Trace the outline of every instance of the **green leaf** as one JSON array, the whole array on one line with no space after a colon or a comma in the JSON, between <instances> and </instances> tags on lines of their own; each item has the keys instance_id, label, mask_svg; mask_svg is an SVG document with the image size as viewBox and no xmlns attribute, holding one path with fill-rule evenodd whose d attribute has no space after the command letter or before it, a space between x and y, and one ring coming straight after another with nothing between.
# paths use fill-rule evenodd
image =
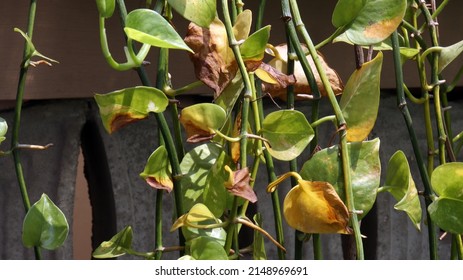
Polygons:
<instances>
[{"instance_id":1,"label":"green leaf","mask_svg":"<svg viewBox=\"0 0 463 280\"><path fill-rule=\"evenodd\" d=\"M168 2L172 8L186 19L193 22L199 26L206 28L210 26L209 25L214 19L216 15L216 0L168 0Z\"/></svg>"},{"instance_id":2,"label":"green leaf","mask_svg":"<svg viewBox=\"0 0 463 280\"><path fill-rule=\"evenodd\" d=\"M113 258L121 256L125 254L131 250L132 242L133 235L131 226L126 226L125 228L115 235L108 241L103 241L100 245L93 253L93 257L100 259L109 258Z\"/></svg>"},{"instance_id":3,"label":"green leaf","mask_svg":"<svg viewBox=\"0 0 463 280\"><path fill-rule=\"evenodd\" d=\"M367 138L374 126L378 114L380 97L380 79L383 57L380 51L377 56L372 60L362 65L360 69L356 69L349 79L345 87L340 101L340 105L347 124L347 141L352 142L362 141Z\"/></svg>"},{"instance_id":4,"label":"green leaf","mask_svg":"<svg viewBox=\"0 0 463 280\"><path fill-rule=\"evenodd\" d=\"M338 27L344 26L346 35L351 42L358 45L371 45L379 43L383 41L391 35L394 30L400 25L407 9L407 0L364 0L363 2L352 0L351 1L345 0L340 3L335 9L332 20L334 25ZM341 14L345 11L341 9L346 9L346 15Z\"/></svg>"},{"instance_id":5,"label":"green leaf","mask_svg":"<svg viewBox=\"0 0 463 280\"><path fill-rule=\"evenodd\" d=\"M420 226L422 217L422 211L420 202L415 184L410 172L409 164L405 155L402 151L397 151L390 159L388 164L385 183L381 189L390 192L393 197L399 202L393 207L397 210L405 211L417 229L420 230Z\"/></svg>"},{"instance_id":6,"label":"green leaf","mask_svg":"<svg viewBox=\"0 0 463 280\"><path fill-rule=\"evenodd\" d=\"M168 100L161 90L150 87L141 86L139 87L128 88L111 92L106 94L96 94L95 99L98 105L103 124L108 133L112 133L123 126L135 121L147 118L150 112L159 113L164 111L168 105Z\"/></svg>"},{"instance_id":7,"label":"green leaf","mask_svg":"<svg viewBox=\"0 0 463 280\"><path fill-rule=\"evenodd\" d=\"M192 208L195 204L204 202L203 195L206 185L206 180L211 169L219 156L223 152L223 147L213 143L207 143L196 147L187 153L181 161L180 166L182 175L180 179L182 183L182 189L184 208L188 209Z\"/></svg>"},{"instance_id":8,"label":"green leaf","mask_svg":"<svg viewBox=\"0 0 463 280\"><path fill-rule=\"evenodd\" d=\"M96 2L98 10L100 17L108 18L112 16L114 12L115 6L115 0L96 0Z\"/></svg>"},{"instance_id":9,"label":"green leaf","mask_svg":"<svg viewBox=\"0 0 463 280\"><path fill-rule=\"evenodd\" d=\"M282 110L273 112L266 116L262 124L262 136L269 141L264 143L272 156L280 160L289 161L300 155L314 137L314 132L303 113L295 110Z\"/></svg>"},{"instance_id":10,"label":"green leaf","mask_svg":"<svg viewBox=\"0 0 463 280\"><path fill-rule=\"evenodd\" d=\"M218 130L225 124L226 118L226 113L224 109L218 105L210 103L202 103L193 105L187 107L182 110L180 116L180 121L185 128L189 142L198 142L211 137Z\"/></svg>"},{"instance_id":11,"label":"green leaf","mask_svg":"<svg viewBox=\"0 0 463 280\"><path fill-rule=\"evenodd\" d=\"M158 189L163 189L169 192L173 189L173 185L171 169L167 151L164 146L159 146L150 156L145 166L144 171L139 175L152 187Z\"/></svg>"},{"instance_id":12,"label":"green leaf","mask_svg":"<svg viewBox=\"0 0 463 280\"><path fill-rule=\"evenodd\" d=\"M253 250L253 259L256 260L267 260L267 256L266 253L264 240L263 236L259 231L255 230L254 229ZM255 214L253 219L258 227L262 228L262 216L260 213L256 213L258 214Z\"/></svg>"},{"instance_id":13,"label":"green leaf","mask_svg":"<svg viewBox=\"0 0 463 280\"><path fill-rule=\"evenodd\" d=\"M463 40L450 46L444 47L440 53L438 65L438 73L441 73L454 59L460 55L463 50Z\"/></svg>"},{"instance_id":14,"label":"green leaf","mask_svg":"<svg viewBox=\"0 0 463 280\"><path fill-rule=\"evenodd\" d=\"M271 26L268 25L255 32L250 36L240 45L240 49L241 55L244 60L261 60L263 59L267 43L269 39Z\"/></svg>"},{"instance_id":15,"label":"green leaf","mask_svg":"<svg viewBox=\"0 0 463 280\"><path fill-rule=\"evenodd\" d=\"M401 64L403 65L407 60L413 59L419 54L420 50L415 48L400 47Z\"/></svg>"},{"instance_id":16,"label":"green leaf","mask_svg":"<svg viewBox=\"0 0 463 280\"><path fill-rule=\"evenodd\" d=\"M348 143L348 147L351 166L352 185L356 211L362 209L363 213L360 218L364 217L372 207L376 199L377 191L380 183L381 167L379 156L379 151L380 141L377 137L376 139L369 141ZM313 181L321 181L330 183L335 189L339 196L345 201L345 196L341 160L339 156L339 150L338 146L333 146L315 153L311 159L304 163L300 173L299 173L304 180Z\"/></svg>"},{"instance_id":17,"label":"green leaf","mask_svg":"<svg viewBox=\"0 0 463 280\"><path fill-rule=\"evenodd\" d=\"M40 200L33 204L27 213L24 219L23 225L22 240L25 247L32 247L37 246L49 250L54 250L62 245L66 240L69 230L69 226L66 218L63 213L46 194L42 194Z\"/></svg>"},{"instance_id":18,"label":"green leaf","mask_svg":"<svg viewBox=\"0 0 463 280\"><path fill-rule=\"evenodd\" d=\"M364 48L369 48L371 45L373 49L373 50L380 51L392 50L392 45L390 41L390 37L387 38L387 39L379 43L370 45L368 46L361 46ZM337 37L333 39L333 43L342 42L352 45L354 45L354 43L350 41L346 34L347 33L343 33Z\"/></svg>"},{"instance_id":19,"label":"green leaf","mask_svg":"<svg viewBox=\"0 0 463 280\"><path fill-rule=\"evenodd\" d=\"M5 136L8 130L8 125L6 121L5 119L4 121L4 119L0 117L0 144L6 139Z\"/></svg>"},{"instance_id":20,"label":"green leaf","mask_svg":"<svg viewBox=\"0 0 463 280\"><path fill-rule=\"evenodd\" d=\"M456 234L463 234L463 162L453 162L440 165L433 172L431 178L431 184L433 189L439 198L429 205L428 210L430 214L432 221L436 223L439 227L446 231Z\"/></svg>"},{"instance_id":21,"label":"green leaf","mask_svg":"<svg viewBox=\"0 0 463 280\"><path fill-rule=\"evenodd\" d=\"M201 236L190 241L189 244L191 255L194 259L199 260L228 260L228 256L224 249L222 245L213 238Z\"/></svg>"},{"instance_id":22,"label":"green leaf","mask_svg":"<svg viewBox=\"0 0 463 280\"><path fill-rule=\"evenodd\" d=\"M169 23L160 15L153 10L145 9L139 9L131 11L127 16L124 31L129 38L139 42L162 48L168 48L186 50L193 53L193 51L186 45L181 37Z\"/></svg>"}]
</instances>

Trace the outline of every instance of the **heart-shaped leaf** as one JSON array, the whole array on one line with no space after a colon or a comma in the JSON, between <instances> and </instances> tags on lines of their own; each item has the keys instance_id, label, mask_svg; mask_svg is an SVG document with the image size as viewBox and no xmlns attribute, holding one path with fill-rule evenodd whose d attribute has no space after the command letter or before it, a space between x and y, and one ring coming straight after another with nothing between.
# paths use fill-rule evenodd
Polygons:
<instances>
[{"instance_id":1,"label":"heart-shaped leaf","mask_svg":"<svg viewBox=\"0 0 463 280\"><path fill-rule=\"evenodd\" d=\"M166 48L186 50L190 52L193 52L185 43L178 33L175 30L161 15L154 11L149 9L136 9L129 13L126 18L126 25L124 30L128 38L132 39L139 42L162 48Z\"/></svg>"},{"instance_id":2,"label":"heart-shaped leaf","mask_svg":"<svg viewBox=\"0 0 463 280\"><path fill-rule=\"evenodd\" d=\"M114 12L115 6L115 0L96 0L96 3L97 7L100 17L108 18L112 16Z\"/></svg>"},{"instance_id":3,"label":"heart-shaped leaf","mask_svg":"<svg viewBox=\"0 0 463 280\"><path fill-rule=\"evenodd\" d=\"M271 26L269 25L260 29L247 38L240 46L240 51L241 55L244 60L251 60L260 61L263 59L267 43L269 39Z\"/></svg>"},{"instance_id":4,"label":"heart-shaped leaf","mask_svg":"<svg viewBox=\"0 0 463 280\"><path fill-rule=\"evenodd\" d=\"M166 0L172 8L186 19L193 22L199 26L207 28L214 19L216 15L216 0Z\"/></svg>"},{"instance_id":5,"label":"heart-shaped leaf","mask_svg":"<svg viewBox=\"0 0 463 280\"><path fill-rule=\"evenodd\" d=\"M5 119L4 121L4 119L0 117L0 144L6 139L5 136L8 130L8 125L6 121Z\"/></svg>"},{"instance_id":6,"label":"heart-shaped leaf","mask_svg":"<svg viewBox=\"0 0 463 280\"><path fill-rule=\"evenodd\" d=\"M202 236L192 240L188 243L192 257L197 260L228 260L228 256L224 249L223 245L222 245L214 239L209 237Z\"/></svg>"},{"instance_id":7,"label":"heart-shaped leaf","mask_svg":"<svg viewBox=\"0 0 463 280\"><path fill-rule=\"evenodd\" d=\"M456 58L460 55L463 50L463 40L459 42L447 47L442 48L442 50L440 53L438 67L438 72L440 73Z\"/></svg>"},{"instance_id":8,"label":"heart-shaped leaf","mask_svg":"<svg viewBox=\"0 0 463 280\"><path fill-rule=\"evenodd\" d=\"M349 215L348 209L339 197L332 185L326 182L298 180L298 184L289 191L285 198L283 206L283 213L288 225L304 233L339 233L348 234L352 232L348 227Z\"/></svg>"},{"instance_id":9,"label":"heart-shaped leaf","mask_svg":"<svg viewBox=\"0 0 463 280\"><path fill-rule=\"evenodd\" d=\"M102 259L109 258L113 258L121 256L131 251L133 234L131 226L127 226L115 235L108 241L102 242L98 248L92 254L94 258Z\"/></svg>"},{"instance_id":10,"label":"heart-shaped leaf","mask_svg":"<svg viewBox=\"0 0 463 280\"><path fill-rule=\"evenodd\" d=\"M422 211L416 187L410 172L409 164L405 155L402 151L397 151L390 159L388 164L385 183L381 189L390 192L394 198L399 202L393 207L397 210L405 211L417 229L420 230L420 226L422 217Z\"/></svg>"},{"instance_id":11,"label":"heart-shaped leaf","mask_svg":"<svg viewBox=\"0 0 463 280\"><path fill-rule=\"evenodd\" d=\"M333 23L336 27L343 27L346 29L345 34L352 43L359 45L371 45L379 43L389 37L402 21L407 8L407 0L346 0L338 2L335 8L332 19Z\"/></svg>"},{"instance_id":12,"label":"heart-shaped leaf","mask_svg":"<svg viewBox=\"0 0 463 280\"><path fill-rule=\"evenodd\" d=\"M139 87L128 88L111 92L106 94L96 94L94 97L98 105L103 124L108 133L111 133L124 126L132 122L147 118L150 112L159 113L164 111L168 105L168 98L159 90L152 87L139 86Z\"/></svg>"},{"instance_id":13,"label":"heart-shaped leaf","mask_svg":"<svg viewBox=\"0 0 463 280\"><path fill-rule=\"evenodd\" d=\"M171 176L171 169L167 151L164 146L159 146L150 156L145 166L144 171L139 175L152 187L158 189L163 189L169 192L173 189L173 182Z\"/></svg>"},{"instance_id":14,"label":"heart-shaped leaf","mask_svg":"<svg viewBox=\"0 0 463 280\"><path fill-rule=\"evenodd\" d=\"M360 69L356 69L349 79L345 87L340 101L340 105L347 124L347 141L352 142L362 141L368 137L375 124L379 108L380 92L380 79L383 56L380 51L375 59L363 64Z\"/></svg>"},{"instance_id":15,"label":"heart-shaped leaf","mask_svg":"<svg viewBox=\"0 0 463 280\"><path fill-rule=\"evenodd\" d=\"M459 162L455 162L451 163L447 163L439 166L433 171L431 178L431 182L433 190L440 197L427 207L432 220L441 228L446 231L456 234L463 234L463 163Z\"/></svg>"},{"instance_id":16,"label":"heart-shaped leaf","mask_svg":"<svg viewBox=\"0 0 463 280\"><path fill-rule=\"evenodd\" d=\"M371 208L376 200L377 190L380 184L381 166L379 155L380 140L377 138L370 141L348 143L348 148L351 166L351 177L353 193L354 197L355 209L363 211L363 214L358 216L361 218L365 216ZM345 193L343 180L341 160L339 156L339 149L336 145L315 153L313 157L304 164L300 172L302 178L309 181L321 181L330 183L335 189L339 196L345 201Z\"/></svg>"},{"instance_id":17,"label":"heart-shaped leaf","mask_svg":"<svg viewBox=\"0 0 463 280\"><path fill-rule=\"evenodd\" d=\"M187 107L182 110L180 116L180 121L184 127L186 131L189 142L198 142L211 139L218 129L219 130L225 123L226 119L226 115L225 110L221 107L215 104L209 103L201 103L193 105Z\"/></svg>"},{"instance_id":18,"label":"heart-shaped leaf","mask_svg":"<svg viewBox=\"0 0 463 280\"><path fill-rule=\"evenodd\" d=\"M289 161L300 155L314 137L314 132L303 113L295 110L282 110L273 112L266 116L262 124L262 136L269 141L264 143L272 156L280 160Z\"/></svg>"},{"instance_id":19,"label":"heart-shaped leaf","mask_svg":"<svg viewBox=\"0 0 463 280\"><path fill-rule=\"evenodd\" d=\"M66 218L63 213L46 194L42 194L40 200L33 204L27 213L24 219L23 224L22 240L25 247L32 247L37 246L49 250L54 250L62 245L66 240L69 230L69 226Z\"/></svg>"}]
</instances>

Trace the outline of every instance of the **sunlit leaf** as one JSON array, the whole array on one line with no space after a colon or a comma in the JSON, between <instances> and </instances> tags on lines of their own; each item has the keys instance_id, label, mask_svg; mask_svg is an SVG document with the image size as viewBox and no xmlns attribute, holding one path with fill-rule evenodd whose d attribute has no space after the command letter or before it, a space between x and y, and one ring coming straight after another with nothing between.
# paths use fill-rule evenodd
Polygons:
<instances>
[{"instance_id":1,"label":"sunlit leaf","mask_svg":"<svg viewBox=\"0 0 463 280\"><path fill-rule=\"evenodd\" d=\"M223 245L222 245L214 239L209 237L201 236L190 241L187 245L189 245L191 254L192 257L197 260L228 260L228 256L224 249Z\"/></svg>"},{"instance_id":2,"label":"sunlit leaf","mask_svg":"<svg viewBox=\"0 0 463 280\"><path fill-rule=\"evenodd\" d=\"M397 151L390 159L387 168L386 179L384 185L381 189L390 192L397 201L398 201L394 207L397 210L405 211L417 229L420 230L420 226L422 217L422 211L416 187L410 172L409 164L405 155L402 151Z\"/></svg>"},{"instance_id":3,"label":"sunlit leaf","mask_svg":"<svg viewBox=\"0 0 463 280\"><path fill-rule=\"evenodd\" d=\"M209 25L214 19L216 15L216 0L166 0L172 8L186 19L189 20L202 27L208 27Z\"/></svg>"},{"instance_id":4,"label":"sunlit leaf","mask_svg":"<svg viewBox=\"0 0 463 280\"><path fill-rule=\"evenodd\" d=\"M112 16L114 12L115 6L115 0L96 0L97 7L99 14L101 17L108 18Z\"/></svg>"},{"instance_id":5,"label":"sunlit leaf","mask_svg":"<svg viewBox=\"0 0 463 280\"><path fill-rule=\"evenodd\" d=\"M112 237L109 241L105 241L101 243L97 249L92 254L94 258L102 259L109 258L113 258L118 257L124 255L131 250L133 234L131 226L127 226Z\"/></svg>"},{"instance_id":6,"label":"sunlit leaf","mask_svg":"<svg viewBox=\"0 0 463 280\"><path fill-rule=\"evenodd\" d=\"M442 50L440 53L438 67L438 72L440 73L456 58L460 55L463 50L463 40L459 42L447 47L442 48Z\"/></svg>"},{"instance_id":7,"label":"sunlit leaf","mask_svg":"<svg viewBox=\"0 0 463 280\"><path fill-rule=\"evenodd\" d=\"M68 235L69 227L66 217L63 213L46 194L42 194L40 200L33 204L27 213L24 219L23 224L22 240L25 247L32 247L37 246L49 250L54 250L61 246L65 241Z\"/></svg>"},{"instance_id":8,"label":"sunlit leaf","mask_svg":"<svg viewBox=\"0 0 463 280\"><path fill-rule=\"evenodd\" d=\"M186 50L190 52L193 52L185 43L178 33L175 30L161 15L150 9L136 9L129 13L126 18L126 24L124 31L129 38L139 42L162 48L166 48Z\"/></svg>"},{"instance_id":9,"label":"sunlit leaf","mask_svg":"<svg viewBox=\"0 0 463 280\"><path fill-rule=\"evenodd\" d=\"M4 119L0 117L0 144L6 139L5 136L8 130L8 125L6 121L5 119L4 121Z\"/></svg>"},{"instance_id":10,"label":"sunlit leaf","mask_svg":"<svg viewBox=\"0 0 463 280\"><path fill-rule=\"evenodd\" d=\"M186 131L189 142L197 142L205 140L211 139L214 134L216 130L220 129L225 123L226 119L226 114L224 110L219 106L215 104L209 103L201 103L193 105L187 107L182 110L180 116L180 121L184 127Z\"/></svg>"},{"instance_id":11,"label":"sunlit leaf","mask_svg":"<svg viewBox=\"0 0 463 280\"><path fill-rule=\"evenodd\" d=\"M169 192L173 189L173 184L170 164L167 151L164 146L159 146L150 156L145 166L144 171L140 175L150 186L156 189L163 189Z\"/></svg>"},{"instance_id":12,"label":"sunlit leaf","mask_svg":"<svg viewBox=\"0 0 463 280\"><path fill-rule=\"evenodd\" d=\"M128 88L111 92L106 94L96 94L95 99L98 105L103 124L108 133L111 133L128 124L135 121L147 118L150 112L159 113L164 111L168 105L168 99L161 91L155 88L142 86L138 87Z\"/></svg>"},{"instance_id":13,"label":"sunlit leaf","mask_svg":"<svg viewBox=\"0 0 463 280\"><path fill-rule=\"evenodd\" d=\"M447 163L439 166L432 172L431 180L432 188L439 197L428 208L432 220L441 228L446 231L456 234L463 234L463 163L459 162L454 162L452 163Z\"/></svg>"},{"instance_id":14,"label":"sunlit leaf","mask_svg":"<svg viewBox=\"0 0 463 280\"><path fill-rule=\"evenodd\" d=\"M251 28L252 20L252 11L248 9L246 9L237 16L233 27L233 32L234 36L237 41L245 40L249 36Z\"/></svg>"},{"instance_id":15,"label":"sunlit leaf","mask_svg":"<svg viewBox=\"0 0 463 280\"><path fill-rule=\"evenodd\" d=\"M280 160L290 161L300 155L314 137L314 132L303 113L295 110L282 110L273 112L266 116L262 124L262 136L269 141L264 143L272 156Z\"/></svg>"},{"instance_id":16,"label":"sunlit leaf","mask_svg":"<svg viewBox=\"0 0 463 280\"><path fill-rule=\"evenodd\" d=\"M253 247L253 259L256 260L266 260L267 258L265 247L264 239L263 234L256 230L254 230ZM255 223L258 227L262 228L263 221L262 220L262 214L258 213L254 215L253 219Z\"/></svg>"},{"instance_id":17,"label":"sunlit leaf","mask_svg":"<svg viewBox=\"0 0 463 280\"><path fill-rule=\"evenodd\" d=\"M232 163L229 157L225 152L221 152L209 171L207 177L203 195L203 202L210 210L215 216L220 217L224 212L227 206L227 200L230 195L225 187L226 181L227 183L230 174L226 171L225 166L232 165Z\"/></svg>"},{"instance_id":18,"label":"sunlit leaf","mask_svg":"<svg viewBox=\"0 0 463 280\"><path fill-rule=\"evenodd\" d=\"M295 83L281 84L282 83L272 84L264 83L263 85L264 91L269 92L273 97L277 97L284 100L286 99L287 92L286 88L288 84L294 84L294 91L299 99L304 99L304 95L311 95L312 91L302 67L301 63L299 61L295 61L294 72ZM268 53L275 57L267 64L282 73L287 74L287 45L285 44L275 46L273 51ZM337 95L342 93L344 86L337 72L327 64L322 54L318 52L318 56L333 91ZM311 55L306 55L307 59L314 75L315 80L322 96L326 96L327 93L319 75ZM267 72L274 78L275 78L268 69L262 69ZM306 52L308 51L306 47L302 47ZM277 52L277 55L273 52Z\"/></svg>"},{"instance_id":19,"label":"sunlit leaf","mask_svg":"<svg viewBox=\"0 0 463 280\"><path fill-rule=\"evenodd\" d=\"M188 255L185 255L181 257L177 260L195 260L192 256Z\"/></svg>"},{"instance_id":20,"label":"sunlit leaf","mask_svg":"<svg viewBox=\"0 0 463 280\"><path fill-rule=\"evenodd\" d=\"M359 45L371 45L379 43L389 37L392 33L401 23L407 8L407 0L366 0L362 1L354 0L343 0L335 9L332 20L334 25L338 27L344 26L346 30L345 34L352 43Z\"/></svg>"},{"instance_id":21,"label":"sunlit leaf","mask_svg":"<svg viewBox=\"0 0 463 280\"><path fill-rule=\"evenodd\" d=\"M263 59L267 43L270 36L270 32L271 26L269 25L260 29L247 38L240 46L241 57L242 56L244 60L257 60L261 61Z\"/></svg>"},{"instance_id":22,"label":"sunlit leaf","mask_svg":"<svg viewBox=\"0 0 463 280\"><path fill-rule=\"evenodd\" d=\"M371 208L376 200L377 190L380 184L381 166L379 155L380 142L378 138L370 141L348 143L348 148L351 167L351 179L355 205L355 209L363 211L363 214L358 216L361 218L365 216ZM335 189L339 196L345 201L345 194L342 171L341 159L339 156L339 150L338 146L333 146L315 153L313 157L303 164L300 174L304 180L315 181L322 181L330 183Z\"/></svg>"},{"instance_id":23,"label":"sunlit leaf","mask_svg":"<svg viewBox=\"0 0 463 280\"><path fill-rule=\"evenodd\" d=\"M380 94L380 80L383 56L380 51L377 56L372 60L362 65L360 69L356 69L349 79L345 87L340 101L340 105L347 124L347 141L352 142L361 141L367 138L375 124L379 108Z\"/></svg>"},{"instance_id":24,"label":"sunlit leaf","mask_svg":"<svg viewBox=\"0 0 463 280\"><path fill-rule=\"evenodd\" d=\"M390 41L390 37L378 43L367 46L361 46L364 48L369 48L370 46L374 49L373 50L379 51L392 50L392 44ZM333 43L342 42L352 45L354 45L354 43L350 41L346 34L347 33L342 33L342 34L333 39ZM399 34L399 41L401 37Z\"/></svg>"},{"instance_id":25,"label":"sunlit leaf","mask_svg":"<svg viewBox=\"0 0 463 280\"><path fill-rule=\"evenodd\" d=\"M292 227L304 233L339 233L348 234L352 232L348 227L349 213L347 208L339 197L332 185L326 182L298 180L298 185L294 187L289 191L284 200L283 209L284 216L288 224Z\"/></svg>"}]
</instances>

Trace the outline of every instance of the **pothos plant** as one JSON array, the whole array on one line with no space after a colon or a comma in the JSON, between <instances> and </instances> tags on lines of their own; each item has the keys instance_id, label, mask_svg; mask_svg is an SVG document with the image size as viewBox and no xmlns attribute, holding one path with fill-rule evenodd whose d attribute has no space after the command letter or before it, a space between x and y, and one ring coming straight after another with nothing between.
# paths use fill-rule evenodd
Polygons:
<instances>
[{"instance_id":1,"label":"pothos plant","mask_svg":"<svg viewBox=\"0 0 463 280\"><path fill-rule=\"evenodd\" d=\"M422 207L426 209L431 259L437 258L436 226L451 234L453 239L452 258L462 258L463 208L462 186L463 165L455 161L462 144L462 133L453 135L449 112L443 110L447 105L446 97L460 78L462 70L449 85L442 79L442 70L463 51L462 42L446 47L439 46L435 19L448 2L393 0L339 0L332 14L334 33L316 46L302 22L297 0L281 0L282 17L287 33L287 43L274 46L269 42L271 25L264 25L263 13L267 1L261 0L257 11L246 10L244 1L185 0L147 1L146 7L127 12L123 0L96 0L100 17L100 36L103 53L109 64L116 70L137 69L143 85L95 95L105 129L111 133L132 122L154 115L162 138L139 175L162 196L164 192L174 192L176 220L171 227L172 231L179 230L181 259L237 259L244 248L238 248L237 235L243 226L253 228L255 234L251 252L255 259L266 259L264 238L268 238L277 246L279 259L286 259L282 220L302 235L312 238L315 258L321 258L320 234L335 233L354 236L357 259L364 259L362 240L359 224L372 207L379 192L387 191L397 200L396 209L406 212L418 231L422 222ZM380 101L380 82L383 52L393 51L397 84L397 100L404 117L420 170L422 185L415 185L405 154L399 150L392 156L386 169L386 180L381 187L380 139L367 139L376 122ZM108 241L103 242L92 254L98 259L131 254L150 259L160 259L164 249L161 231L163 209L157 208L156 250L148 252L136 252L131 245L133 231L129 225ZM330 68L321 54L323 46L332 42L342 42L353 45L356 50L357 67L344 85L336 71ZM168 49L178 49L189 53L198 81L174 90L168 71ZM106 38L105 20L113 15L116 5L122 16L127 43L125 47L126 61L119 63L112 58ZM425 117L429 155L426 163L419 149L407 105L407 99L424 105L427 113ZM276 237L271 236L262 226L259 212L253 218L245 215L248 205L262 199L272 199ZM193 104L180 110L172 99L203 83L212 90L213 102ZM413 96L404 85L402 67L408 60L416 63L421 82L421 97ZM160 48L156 84L152 85L143 68L145 58L152 47ZM266 166L269 182L267 189L270 197L257 197L253 189L256 177L262 165ZM318 141L318 127L325 123L332 123L338 142L325 148ZM280 98L287 102L288 108L264 114L262 98ZM183 38L169 23L175 14L191 21ZM293 186L280 206L278 185L290 176ZM320 116L318 109L320 99L329 99L333 115ZM275 174L274 161L289 161L291 172L284 174ZM295 102L311 102L312 114L308 117L296 108ZM170 129L162 113L169 107L178 114ZM433 108L436 117L439 147L435 147L430 113ZM312 155L301 167L297 166L297 158L308 149ZM309 238L298 238L295 242L295 258L301 258L301 244ZM185 151L184 142L197 143L191 150ZM426 30L430 33L431 46L423 36ZM424 194L425 205L421 205L419 194ZM439 163L433 163L437 154Z\"/></svg>"}]
</instances>

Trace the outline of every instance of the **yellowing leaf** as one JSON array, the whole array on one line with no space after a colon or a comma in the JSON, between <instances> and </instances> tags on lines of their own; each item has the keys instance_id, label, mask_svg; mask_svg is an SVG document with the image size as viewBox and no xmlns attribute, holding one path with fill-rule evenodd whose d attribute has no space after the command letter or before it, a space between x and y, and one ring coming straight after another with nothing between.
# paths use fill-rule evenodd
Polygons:
<instances>
[{"instance_id":1,"label":"yellowing leaf","mask_svg":"<svg viewBox=\"0 0 463 280\"><path fill-rule=\"evenodd\" d=\"M245 40L249 35L251 27L252 19L252 14L251 10L245 10L239 14L236 18L235 24L234 24L233 28L233 32L236 40L240 41L241 40Z\"/></svg>"},{"instance_id":2,"label":"yellowing leaf","mask_svg":"<svg viewBox=\"0 0 463 280\"><path fill-rule=\"evenodd\" d=\"M316 181L307 181L300 179L297 186L291 189L285 198L283 208L284 216L288 224L292 227L304 233L336 233L349 234L353 231L348 227L349 215L348 210L336 192L332 185L326 182Z\"/></svg>"},{"instance_id":3,"label":"yellowing leaf","mask_svg":"<svg viewBox=\"0 0 463 280\"><path fill-rule=\"evenodd\" d=\"M151 154L146 164L144 171L140 175L150 186L156 189L163 189L169 192L173 189L173 182L171 178L171 173L169 161L167 151L164 146L160 146Z\"/></svg>"},{"instance_id":4,"label":"yellowing leaf","mask_svg":"<svg viewBox=\"0 0 463 280\"><path fill-rule=\"evenodd\" d=\"M212 213L204 204L198 203L193 206L188 213L185 214L178 218L171 228L171 232L183 226L195 227L199 223L203 222L210 221L210 224L217 223L218 220Z\"/></svg>"},{"instance_id":5,"label":"yellowing leaf","mask_svg":"<svg viewBox=\"0 0 463 280\"><path fill-rule=\"evenodd\" d=\"M216 130L222 127L225 122L226 114L224 110L219 106L215 104L207 103L200 103L202 104L197 104L184 108L181 112L180 117L180 121L185 128L188 137L187 141L192 142L198 142L211 139L215 133L215 129Z\"/></svg>"}]
</instances>

